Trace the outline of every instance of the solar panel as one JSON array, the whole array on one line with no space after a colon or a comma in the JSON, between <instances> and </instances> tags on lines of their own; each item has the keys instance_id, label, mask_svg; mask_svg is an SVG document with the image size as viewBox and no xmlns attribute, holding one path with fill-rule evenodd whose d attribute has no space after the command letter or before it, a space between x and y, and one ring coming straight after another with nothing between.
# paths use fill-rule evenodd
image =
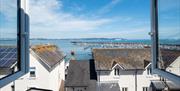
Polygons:
<instances>
[{"instance_id":1,"label":"solar panel","mask_svg":"<svg viewBox=\"0 0 180 91\"><path fill-rule=\"evenodd\" d=\"M17 48L16 47L8 46L0 46L0 68L10 68L12 65L16 63L17 59Z\"/></svg>"}]
</instances>

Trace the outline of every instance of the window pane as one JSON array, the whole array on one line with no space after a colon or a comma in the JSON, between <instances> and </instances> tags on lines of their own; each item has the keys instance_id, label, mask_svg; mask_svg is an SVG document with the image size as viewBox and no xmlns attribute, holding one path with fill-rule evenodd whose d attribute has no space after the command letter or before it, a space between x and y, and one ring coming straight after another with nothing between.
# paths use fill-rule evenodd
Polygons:
<instances>
[{"instance_id":1,"label":"window pane","mask_svg":"<svg viewBox=\"0 0 180 91\"><path fill-rule=\"evenodd\" d=\"M159 30L159 60L157 64L158 64L157 66L162 70L167 71L174 74L179 75L180 75L180 0L159 0L158 5L158 18L159 24L158 22Z\"/></svg>"},{"instance_id":2,"label":"window pane","mask_svg":"<svg viewBox=\"0 0 180 91\"><path fill-rule=\"evenodd\" d=\"M17 0L0 0L0 79L4 77L17 71L18 71L18 62L17 40L18 42L17 37Z\"/></svg>"}]
</instances>

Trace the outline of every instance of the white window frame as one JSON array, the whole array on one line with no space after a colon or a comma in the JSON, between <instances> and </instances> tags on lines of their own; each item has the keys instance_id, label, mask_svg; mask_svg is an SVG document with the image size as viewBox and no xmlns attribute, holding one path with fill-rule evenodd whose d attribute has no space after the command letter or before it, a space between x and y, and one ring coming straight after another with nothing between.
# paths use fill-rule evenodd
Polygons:
<instances>
[{"instance_id":1,"label":"white window frame","mask_svg":"<svg viewBox=\"0 0 180 91\"><path fill-rule=\"evenodd\" d=\"M0 80L0 88L4 86L13 81L22 76L28 72L29 72L29 18L27 10L27 6L28 0L17 0L17 27L18 25L17 30L17 36L18 36L17 38L18 42L17 46L19 58L18 60L20 60L19 63L20 66L19 71L16 72L1 79Z\"/></svg>"},{"instance_id":2,"label":"white window frame","mask_svg":"<svg viewBox=\"0 0 180 91\"><path fill-rule=\"evenodd\" d=\"M36 76L36 67L30 67L29 74L30 79L31 78L35 78ZM34 76L32 76L31 72L34 72Z\"/></svg>"},{"instance_id":3,"label":"white window frame","mask_svg":"<svg viewBox=\"0 0 180 91\"><path fill-rule=\"evenodd\" d=\"M158 39L159 41L158 36L158 0L151 0L151 29L150 36L151 34L152 45L151 50L152 56L151 60L152 58L152 67L151 65L152 69L152 73L155 74L157 74L170 80L176 83L176 84L180 84L180 76L178 76L172 73L165 71L160 70L157 66L158 57L159 49L158 51L159 47Z\"/></svg>"}]
</instances>

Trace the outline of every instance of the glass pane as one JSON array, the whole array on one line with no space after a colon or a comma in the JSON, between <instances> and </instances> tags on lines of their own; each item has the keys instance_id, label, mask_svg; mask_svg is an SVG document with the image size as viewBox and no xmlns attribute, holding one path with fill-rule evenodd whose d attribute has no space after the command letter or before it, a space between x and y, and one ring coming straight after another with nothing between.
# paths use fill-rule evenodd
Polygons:
<instances>
[{"instance_id":1,"label":"glass pane","mask_svg":"<svg viewBox=\"0 0 180 91\"><path fill-rule=\"evenodd\" d=\"M158 22L159 30L159 56L158 67L163 70L180 76L180 0L159 0L158 5L158 18L159 24Z\"/></svg>"},{"instance_id":2,"label":"glass pane","mask_svg":"<svg viewBox=\"0 0 180 91\"><path fill-rule=\"evenodd\" d=\"M18 66L17 47L17 0L0 0L0 79L17 71L18 71Z\"/></svg>"}]
</instances>

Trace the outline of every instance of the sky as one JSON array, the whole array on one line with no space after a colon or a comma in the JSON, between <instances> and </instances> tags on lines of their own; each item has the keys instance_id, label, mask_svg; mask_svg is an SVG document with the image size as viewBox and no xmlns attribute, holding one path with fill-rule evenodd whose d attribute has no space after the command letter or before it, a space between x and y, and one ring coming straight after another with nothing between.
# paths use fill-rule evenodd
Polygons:
<instances>
[{"instance_id":1,"label":"sky","mask_svg":"<svg viewBox=\"0 0 180 91\"><path fill-rule=\"evenodd\" d=\"M71 38L115 38L138 39L151 39L147 32L150 32L150 0L29 0L29 5L30 27L30 38L50 38L54 39ZM171 38L180 39L179 35L180 35L180 20L180 11L178 11L180 8L180 0L169 0L164 0L167 2L160 0L160 19L159 17L161 31L160 32L162 38ZM14 28L12 23L17 21L9 21L10 20L13 20L14 17L10 16L16 13L10 9L6 9L9 7L4 7L4 11L0 8L0 20L1 18L0 26L4 26L3 30L8 30L12 32ZM8 33L6 37L10 37L13 33ZM4 24L4 21L8 21L8 22L8 24ZM7 12L8 14L4 14L3 12ZM173 32L169 32L170 29ZM0 0L5 1L6 0ZM7 0L10 1L12 0ZM13 5L8 5L11 6Z\"/></svg>"}]
</instances>

